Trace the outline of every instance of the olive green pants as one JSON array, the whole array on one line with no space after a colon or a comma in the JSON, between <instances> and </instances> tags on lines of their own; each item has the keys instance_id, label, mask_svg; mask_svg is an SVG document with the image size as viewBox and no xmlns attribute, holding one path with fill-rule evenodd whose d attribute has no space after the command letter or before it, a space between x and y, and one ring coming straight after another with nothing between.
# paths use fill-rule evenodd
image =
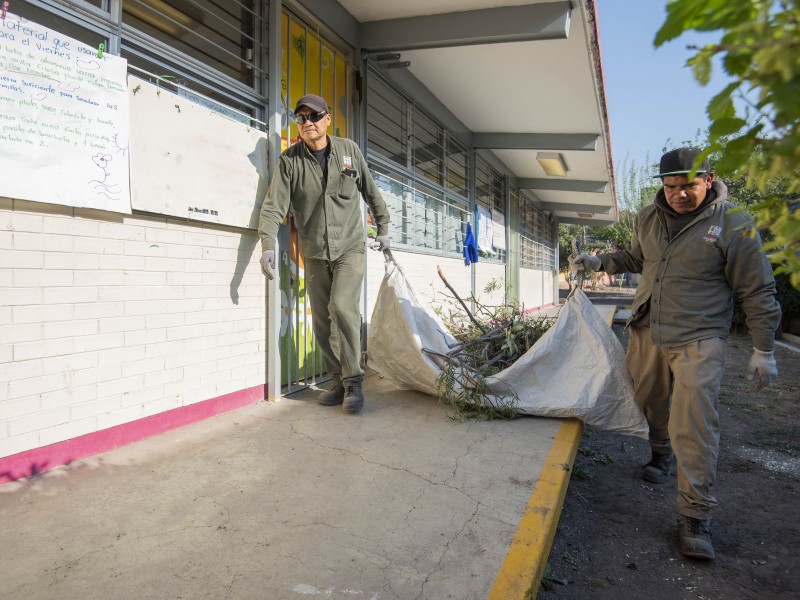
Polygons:
<instances>
[{"instance_id":1,"label":"olive green pants","mask_svg":"<svg viewBox=\"0 0 800 600\"><path fill-rule=\"evenodd\" d=\"M726 341L721 338L709 338L674 347L653 345L650 329L631 327L626 362L634 383L635 401L645 414L650 430L649 438L652 449L657 452L674 451L677 461L678 489L677 508L678 514L705 519L718 503L710 491L715 479L720 437L719 416L717 410L718 395L726 357Z\"/></svg>"},{"instance_id":2,"label":"olive green pants","mask_svg":"<svg viewBox=\"0 0 800 600\"><path fill-rule=\"evenodd\" d=\"M311 304L313 332L327 363L329 373L335 379L340 379L345 384L360 385L363 378L363 371L360 366L361 350L361 326L360 299L365 267L365 246L361 243L333 261L306 258L305 265L306 283Z\"/></svg>"}]
</instances>

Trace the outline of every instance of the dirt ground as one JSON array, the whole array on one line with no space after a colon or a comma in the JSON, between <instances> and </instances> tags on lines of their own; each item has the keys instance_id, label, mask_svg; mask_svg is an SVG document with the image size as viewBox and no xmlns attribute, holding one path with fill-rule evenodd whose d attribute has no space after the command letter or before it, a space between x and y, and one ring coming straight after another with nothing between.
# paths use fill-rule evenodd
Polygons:
<instances>
[{"instance_id":1,"label":"dirt ground","mask_svg":"<svg viewBox=\"0 0 800 600\"><path fill-rule=\"evenodd\" d=\"M645 439L585 429L547 567L538 596L539 600L619 598L669 600L787 599L800 597L800 509L800 353L784 348L775 349L780 376L772 386L756 393L743 376L753 347L748 336L733 336L729 341L729 352L720 395L721 447L714 493L720 505L714 514L713 538L717 559L707 563L684 558L679 552L675 523L676 478L660 486L640 479L641 468L649 459L649 447ZM586 292L596 303L630 305L632 290ZM617 325L613 328L625 346L628 336Z\"/></svg>"}]
</instances>

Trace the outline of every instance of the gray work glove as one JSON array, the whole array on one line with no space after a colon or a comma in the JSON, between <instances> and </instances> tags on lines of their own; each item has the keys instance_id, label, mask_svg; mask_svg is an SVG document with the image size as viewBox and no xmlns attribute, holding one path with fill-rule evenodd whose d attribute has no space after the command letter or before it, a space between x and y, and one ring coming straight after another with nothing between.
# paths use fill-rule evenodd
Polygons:
<instances>
[{"instance_id":1,"label":"gray work glove","mask_svg":"<svg viewBox=\"0 0 800 600\"><path fill-rule=\"evenodd\" d=\"M381 252L390 248L391 242L389 236L377 236L374 243L371 246L372 248Z\"/></svg>"},{"instance_id":2,"label":"gray work glove","mask_svg":"<svg viewBox=\"0 0 800 600\"><path fill-rule=\"evenodd\" d=\"M275 250L264 250L260 259L260 264L262 272L268 279L272 280L275 275L275 267L276 263L275 254Z\"/></svg>"},{"instance_id":3,"label":"gray work glove","mask_svg":"<svg viewBox=\"0 0 800 600\"><path fill-rule=\"evenodd\" d=\"M774 351L762 351L755 348L749 361L746 372L746 377L748 381L753 381L754 376L758 376L753 389L757 391L770 384L774 381L778 374L777 365L774 356Z\"/></svg>"},{"instance_id":4,"label":"gray work glove","mask_svg":"<svg viewBox=\"0 0 800 600\"><path fill-rule=\"evenodd\" d=\"M584 271L596 271L600 269L602 264L599 257L590 255L585 253L582 253L573 258L571 256L568 260L573 272Z\"/></svg>"}]
</instances>

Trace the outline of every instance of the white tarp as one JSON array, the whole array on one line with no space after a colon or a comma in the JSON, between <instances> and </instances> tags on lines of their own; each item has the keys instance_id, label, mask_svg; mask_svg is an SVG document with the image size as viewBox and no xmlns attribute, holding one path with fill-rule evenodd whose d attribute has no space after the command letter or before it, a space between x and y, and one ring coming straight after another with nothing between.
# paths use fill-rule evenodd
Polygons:
<instances>
[{"instance_id":1,"label":"white tarp","mask_svg":"<svg viewBox=\"0 0 800 600\"><path fill-rule=\"evenodd\" d=\"M648 429L645 418L634 402L632 383L626 369L623 348L611 329L583 292L578 289L560 309L555 323L530 350L507 369L486 381L489 391L507 401L513 392L518 396L517 412L526 415L556 417L575 417L596 428L647 438ZM444 354L457 342L438 317L421 298L395 262L389 260L370 323L368 350L368 366L400 386L437 396L437 379L441 371L435 362L421 351L425 348Z\"/></svg>"}]
</instances>

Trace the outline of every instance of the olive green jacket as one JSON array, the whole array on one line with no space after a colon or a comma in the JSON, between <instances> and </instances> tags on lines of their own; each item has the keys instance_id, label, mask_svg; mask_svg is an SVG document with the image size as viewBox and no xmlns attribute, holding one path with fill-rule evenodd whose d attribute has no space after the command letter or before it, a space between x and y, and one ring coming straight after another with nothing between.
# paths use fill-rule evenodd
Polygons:
<instances>
[{"instance_id":1,"label":"olive green jacket","mask_svg":"<svg viewBox=\"0 0 800 600\"><path fill-rule=\"evenodd\" d=\"M331 147L328 165L328 175L325 181L320 165L303 142L298 142L281 153L260 212L259 230L262 250L275 249L277 232L291 204L295 216L304 257L312 259L336 260L345 252L359 244L364 244L365 237L360 201L362 194L373 215L379 236L388 235L389 214L380 192L357 145L350 139L328 136Z\"/></svg>"},{"instance_id":2,"label":"olive green jacket","mask_svg":"<svg viewBox=\"0 0 800 600\"><path fill-rule=\"evenodd\" d=\"M770 263L761 250L760 237L747 235L753 224L751 218L744 212L729 212L737 206L727 201L727 188L720 180L712 182L718 197L701 211L691 223L669 241L663 212L652 203L639 211L630 243L625 250L599 256L604 270L610 274L624 272L641 273L631 312L633 320L649 307L649 321L653 343L665 346L676 346L711 337L727 338L731 325L734 292L741 300L755 348L766 351L774 350L774 336L780 320L780 309L775 296L775 284Z\"/></svg>"}]
</instances>

